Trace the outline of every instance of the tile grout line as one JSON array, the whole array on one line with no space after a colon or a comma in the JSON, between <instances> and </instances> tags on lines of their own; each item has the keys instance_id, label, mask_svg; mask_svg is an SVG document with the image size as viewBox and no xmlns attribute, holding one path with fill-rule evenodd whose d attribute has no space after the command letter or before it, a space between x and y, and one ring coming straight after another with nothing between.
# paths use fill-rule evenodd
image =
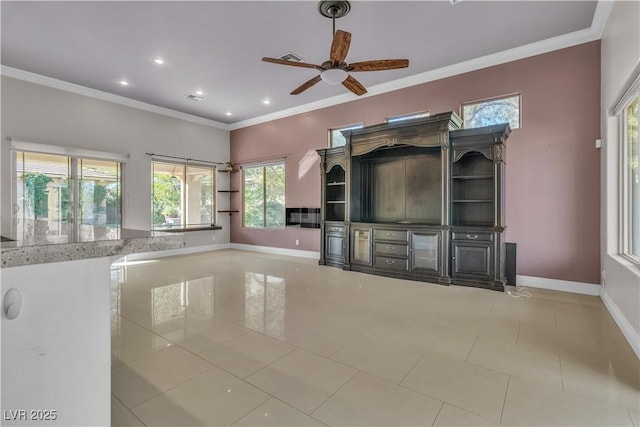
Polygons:
<instances>
[{"instance_id":1,"label":"tile grout line","mask_svg":"<svg viewBox=\"0 0 640 427\"><path fill-rule=\"evenodd\" d=\"M560 370L561 388L564 392L565 390L564 379L562 363L562 358L559 356L557 356L558 358Z\"/></svg>"},{"instance_id":2,"label":"tile grout line","mask_svg":"<svg viewBox=\"0 0 640 427\"><path fill-rule=\"evenodd\" d=\"M408 391L414 392L431 399L445 403L456 408L464 411L469 412L480 417L495 421L495 420L482 414L480 414L470 409L463 408L457 404L433 396L422 391L413 389L404 385L400 384L399 386L403 388Z\"/></svg>"},{"instance_id":3,"label":"tile grout line","mask_svg":"<svg viewBox=\"0 0 640 427\"><path fill-rule=\"evenodd\" d=\"M123 407L143 425L146 427L147 427L147 423L146 425L137 415L133 413L134 412L123 403L115 394L111 393L112 398L117 400Z\"/></svg>"},{"instance_id":4,"label":"tile grout line","mask_svg":"<svg viewBox=\"0 0 640 427\"><path fill-rule=\"evenodd\" d=\"M503 403L500 417L499 422L502 423L502 419L504 415L504 411L509 390L511 375L509 375L508 380L507 386L505 391L505 395Z\"/></svg>"},{"instance_id":5,"label":"tile grout line","mask_svg":"<svg viewBox=\"0 0 640 427\"><path fill-rule=\"evenodd\" d=\"M142 405L158 397L163 395L176 388L203 375L208 373L215 369L220 369L214 365L207 361L211 366L210 368L196 375L178 383L163 391L137 404L129 410L133 411L133 409L137 408Z\"/></svg>"},{"instance_id":6,"label":"tile grout line","mask_svg":"<svg viewBox=\"0 0 640 427\"><path fill-rule=\"evenodd\" d=\"M445 403L443 400L441 405L435 417L434 418L433 423L432 421L431 425L433 427L438 418L439 415L443 408L445 404Z\"/></svg>"},{"instance_id":7,"label":"tile grout line","mask_svg":"<svg viewBox=\"0 0 640 427\"><path fill-rule=\"evenodd\" d=\"M299 349L294 346L291 347L295 347L291 349L281 356L275 359L269 363L250 374L243 378L238 377L239 378L244 381L251 385L246 379L260 372L274 364L282 359L287 356ZM238 375L236 375L232 373L232 375L236 376Z\"/></svg>"},{"instance_id":8,"label":"tile grout line","mask_svg":"<svg viewBox=\"0 0 640 427\"><path fill-rule=\"evenodd\" d=\"M268 394L267 395L266 399L260 402L255 406L242 415L232 422L227 425L232 426L233 426L239 421L264 404L271 399L270 398Z\"/></svg>"},{"instance_id":9,"label":"tile grout line","mask_svg":"<svg viewBox=\"0 0 640 427\"><path fill-rule=\"evenodd\" d=\"M474 343L468 353L464 361L466 363L468 363L468 360L479 339L480 339L480 335L477 335L475 341L474 339Z\"/></svg>"},{"instance_id":10,"label":"tile grout line","mask_svg":"<svg viewBox=\"0 0 640 427\"><path fill-rule=\"evenodd\" d=\"M427 351L426 349L425 349L412 366L402 378L398 383L398 385L401 385L402 383L406 378L415 368L418 364L423 358Z\"/></svg>"},{"instance_id":11,"label":"tile grout line","mask_svg":"<svg viewBox=\"0 0 640 427\"><path fill-rule=\"evenodd\" d=\"M363 373L363 372L357 369L352 368L355 372L345 381L329 396L325 399L311 411L308 415L310 415L310 416L316 411L330 399L337 393L349 382L359 373Z\"/></svg>"}]
</instances>

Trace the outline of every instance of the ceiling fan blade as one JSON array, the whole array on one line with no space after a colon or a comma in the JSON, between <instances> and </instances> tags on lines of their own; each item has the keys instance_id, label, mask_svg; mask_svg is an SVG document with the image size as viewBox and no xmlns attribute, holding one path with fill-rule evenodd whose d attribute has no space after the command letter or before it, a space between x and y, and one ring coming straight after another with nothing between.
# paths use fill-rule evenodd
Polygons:
<instances>
[{"instance_id":1,"label":"ceiling fan blade","mask_svg":"<svg viewBox=\"0 0 640 427\"><path fill-rule=\"evenodd\" d=\"M409 59L388 59L384 60L376 60L352 63L349 66L348 70L356 72L367 71L375 71L396 69L408 67L409 63Z\"/></svg>"},{"instance_id":2,"label":"ceiling fan blade","mask_svg":"<svg viewBox=\"0 0 640 427\"><path fill-rule=\"evenodd\" d=\"M357 95L360 96L366 93L367 93L367 91L365 87L357 80L351 76L349 75L346 80L342 82L343 86L344 86L352 92Z\"/></svg>"},{"instance_id":3,"label":"ceiling fan blade","mask_svg":"<svg viewBox=\"0 0 640 427\"><path fill-rule=\"evenodd\" d=\"M318 69L323 69L318 65L301 62L286 60L275 58L263 57L262 60L264 62L291 66Z\"/></svg>"},{"instance_id":4,"label":"ceiling fan blade","mask_svg":"<svg viewBox=\"0 0 640 427\"><path fill-rule=\"evenodd\" d=\"M293 95L297 95L308 89L320 81L321 79L320 75L317 76L304 83L289 94Z\"/></svg>"},{"instance_id":5,"label":"ceiling fan blade","mask_svg":"<svg viewBox=\"0 0 640 427\"><path fill-rule=\"evenodd\" d=\"M334 35L333 41L331 47L330 55L330 59L336 64L340 64L344 62L349 50L351 39L351 33L341 30L337 30Z\"/></svg>"}]
</instances>

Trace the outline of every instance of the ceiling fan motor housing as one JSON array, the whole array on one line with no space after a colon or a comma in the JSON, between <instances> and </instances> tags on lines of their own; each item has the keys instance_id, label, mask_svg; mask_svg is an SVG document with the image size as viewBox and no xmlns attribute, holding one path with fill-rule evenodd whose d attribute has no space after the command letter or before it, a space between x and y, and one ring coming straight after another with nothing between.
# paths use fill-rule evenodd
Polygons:
<instances>
[{"instance_id":1,"label":"ceiling fan motor housing","mask_svg":"<svg viewBox=\"0 0 640 427\"><path fill-rule=\"evenodd\" d=\"M336 18L340 18L348 14L350 10L350 3L345 0L324 0L319 2L318 7L320 14L326 17L331 19Z\"/></svg>"}]
</instances>

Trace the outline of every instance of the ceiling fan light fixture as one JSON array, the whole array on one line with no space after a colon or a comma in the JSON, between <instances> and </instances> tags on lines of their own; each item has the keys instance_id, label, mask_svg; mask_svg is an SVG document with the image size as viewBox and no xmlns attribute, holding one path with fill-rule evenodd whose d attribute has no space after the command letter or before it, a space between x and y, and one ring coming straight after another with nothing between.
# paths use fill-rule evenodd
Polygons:
<instances>
[{"instance_id":1,"label":"ceiling fan light fixture","mask_svg":"<svg viewBox=\"0 0 640 427\"><path fill-rule=\"evenodd\" d=\"M340 84L348 77L348 73L344 70L339 68L334 68L332 69L328 69L323 71L320 75L321 79L326 83L331 85L335 85Z\"/></svg>"}]
</instances>

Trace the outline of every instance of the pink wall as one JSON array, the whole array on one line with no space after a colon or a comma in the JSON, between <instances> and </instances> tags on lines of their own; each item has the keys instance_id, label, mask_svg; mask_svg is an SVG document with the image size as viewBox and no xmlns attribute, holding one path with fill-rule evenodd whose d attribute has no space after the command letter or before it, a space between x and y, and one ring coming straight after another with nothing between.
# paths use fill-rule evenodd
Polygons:
<instances>
[{"instance_id":1,"label":"pink wall","mask_svg":"<svg viewBox=\"0 0 640 427\"><path fill-rule=\"evenodd\" d=\"M513 131L507 142L507 169L506 208L507 240L518 244L518 274L538 277L592 283L600 283L599 183L600 171L599 153L594 142L600 135L600 41L581 45L412 87L237 130L231 132L231 160L235 163L267 157L286 156L286 203L288 207L320 207L319 159L313 150L327 146L327 129L360 122L366 126L382 122L386 117L425 110L433 114L452 110L458 112L463 102L518 92L522 94L522 127ZM319 232L315 230L287 229L283 230L256 230L241 228L241 216L233 215L230 242L319 251ZM241 199L238 195L233 202L240 209ZM300 239L300 246L295 246L295 239Z\"/></svg>"}]
</instances>

